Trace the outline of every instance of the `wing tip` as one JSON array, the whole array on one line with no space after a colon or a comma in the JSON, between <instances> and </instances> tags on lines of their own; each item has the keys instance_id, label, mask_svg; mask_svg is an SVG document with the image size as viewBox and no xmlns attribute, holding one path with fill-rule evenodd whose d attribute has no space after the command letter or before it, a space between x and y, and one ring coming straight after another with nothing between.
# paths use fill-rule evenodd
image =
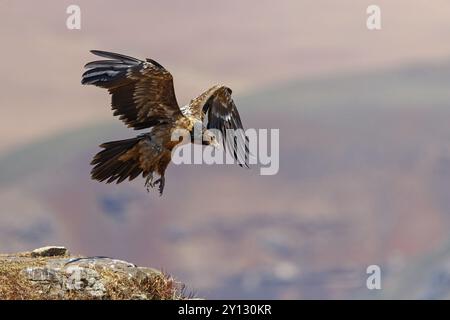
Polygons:
<instances>
[{"instance_id":1,"label":"wing tip","mask_svg":"<svg viewBox=\"0 0 450 320\"><path fill-rule=\"evenodd\" d=\"M127 61L137 63L143 62L142 61L136 58L129 56L113 52L101 50L93 49L88 51L91 51L89 52L97 56L103 57L105 58L118 60L123 61Z\"/></svg>"}]
</instances>

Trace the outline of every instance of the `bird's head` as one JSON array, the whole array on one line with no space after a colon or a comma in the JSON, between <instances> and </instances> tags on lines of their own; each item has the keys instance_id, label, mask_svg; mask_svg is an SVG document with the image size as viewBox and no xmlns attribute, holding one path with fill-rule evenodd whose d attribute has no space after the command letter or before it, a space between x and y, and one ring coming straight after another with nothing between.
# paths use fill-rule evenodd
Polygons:
<instances>
[{"instance_id":1,"label":"bird's head","mask_svg":"<svg viewBox=\"0 0 450 320\"><path fill-rule=\"evenodd\" d=\"M209 130L204 126L202 122L198 121L193 125L193 129L191 131L191 138L193 142L193 143L198 144L207 145L211 145L216 148L220 146L214 133L213 130Z\"/></svg>"},{"instance_id":2,"label":"bird's head","mask_svg":"<svg viewBox=\"0 0 450 320\"><path fill-rule=\"evenodd\" d=\"M220 145L215 135L212 131L206 129L203 131L202 138L202 144L205 145L210 145L214 147L215 148L219 148Z\"/></svg>"}]
</instances>

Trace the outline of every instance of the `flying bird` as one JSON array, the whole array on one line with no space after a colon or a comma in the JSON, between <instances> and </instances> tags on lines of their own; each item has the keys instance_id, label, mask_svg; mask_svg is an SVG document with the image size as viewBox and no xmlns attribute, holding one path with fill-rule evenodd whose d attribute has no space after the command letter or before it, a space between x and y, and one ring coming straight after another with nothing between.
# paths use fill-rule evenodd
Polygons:
<instances>
[{"instance_id":1,"label":"flying bird","mask_svg":"<svg viewBox=\"0 0 450 320\"><path fill-rule=\"evenodd\" d=\"M180 144L181 140L172 141L172 133L179 128L189 131L192 144L199 140L202 145L220 146L232 153L237 163L248 168L248 139L243 132L243 128L239 113L231 96L232 90L224 85L216 85L210 88L181 108L176 99L172 75L159 63L151 59L142 60L120 54L96 50L90 52L106 59L86 63L81 83L85 85L92 85L107 89L111 96L111 106L114 116L118 116L127 126L136 130L147 129L145 133L129 139L107 142L100 145L103 150L96 154L91 163L92 167L91 176L94 180L120 183L126 179L130 181L142 174L147 190L157 186L161 196L165 185L165 172L170 162L173 148ZM231 139L227 132L232 128L236 133Z\"/></svg>"}]
</instances>

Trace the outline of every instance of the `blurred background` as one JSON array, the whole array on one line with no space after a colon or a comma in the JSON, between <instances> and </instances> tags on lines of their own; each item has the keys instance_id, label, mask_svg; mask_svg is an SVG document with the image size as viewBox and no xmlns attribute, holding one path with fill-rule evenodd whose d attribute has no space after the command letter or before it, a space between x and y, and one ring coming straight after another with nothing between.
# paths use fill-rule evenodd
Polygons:
<instances>
[{"instance_id":1,"label":"blurred background","mask_svg":"<svg viewBox=\"0 0 450 320\"><path fill-rule=\"evenodd\" d=\"M349 299L372 298L450 298L450 40L450 3L446 0L377 0L205 1L44 1L0 0L0 113L0 253L27 250L49 244L66 246L73 253L116 257L169 272L199 296L209 298L342 298ZM214 84L223 83L231 87L246 128L280 128L280 172L275 176L260 176L258 167L246 171L236 166L181 165L169 167L164 196L146 192L143 179L117 185L106 185L91 180L89 163L101 142L132 137L137 134L112 116L107 91L79 84L84 64L96 58L88 50L101 49L157 60L173 73L178 100L182 105ZM370 32L366 27L366 8L373 3L381 6L382 30ZM367 265L380 265L382 273L382 291L366 289ZM66 29L66 8L72 3L81 7L81 30Z\"/></svg>"}]
</instances>

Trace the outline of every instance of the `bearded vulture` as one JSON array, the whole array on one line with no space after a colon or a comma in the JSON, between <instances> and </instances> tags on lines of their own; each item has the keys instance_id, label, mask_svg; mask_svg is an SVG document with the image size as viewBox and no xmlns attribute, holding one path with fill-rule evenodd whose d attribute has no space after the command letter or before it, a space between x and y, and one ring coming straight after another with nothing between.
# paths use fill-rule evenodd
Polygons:
<instances>
[{"instance_id":1,"label":"bearded vulture","mask_svg":"<svg viewBox=\"0 0 450 320\"><path fill-rule=\"evenodd\" d=\"M161 196L165 183L165 171L171 160L172 149L181 143L181 139L172 141L172 133L179 128L188 131L191 138L200 137L191 142L199 141L204 145L220 146L232 153L235 160L241 166L248 167L248 139L245 135L239 114L231 95L231 89L222 85L213 86L181 108L176 99L172 75L159 63L151 59L142 60L116 53L92 50L91 53L106 59L91 62L85 65L86 70L82 76L82 84L96 86L107 89L111 96L111 106L114 116L118 116L127 126L136 130L147 129L145 133L129 139L107 142L100 145L102 150L93 157L91 176L94 180L120 183L126 179L131 181L142 173L147 189L157 186ZM236 132L230 137L229 130Z\"/></svg>"}]
</instances>

